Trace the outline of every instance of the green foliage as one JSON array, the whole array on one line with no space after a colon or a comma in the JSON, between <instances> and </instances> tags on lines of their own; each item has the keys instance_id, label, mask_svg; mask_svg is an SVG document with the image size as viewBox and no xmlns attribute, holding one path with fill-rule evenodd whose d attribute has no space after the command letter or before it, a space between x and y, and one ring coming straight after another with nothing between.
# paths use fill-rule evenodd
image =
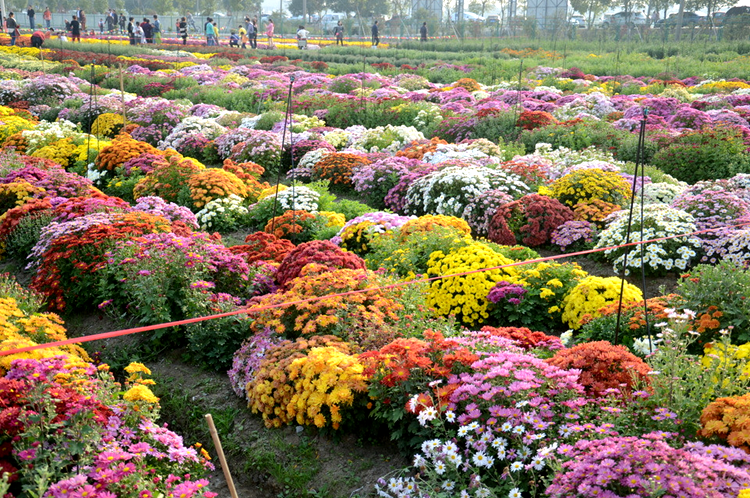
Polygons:
<instances>
[{"instance_id":1,"label":"green foliage","mask_svg":"<svg viewBox=\"0 0 750 498\"><path fill-rule=\"evenodd\" d=\"M256 124L255 129L260 130L271 130L274 125L284 119L283 113L279 111L271 111L262 114L260 118Z\"/></svg>"},{"instance_id":2,"label":"green foliage","mask_svg":"<svg viewBox=\"0 0 750 498\"><path fill-rule=\"evenodd\" d=\"M525 130L521 133L520 142L524 144L527 153L534 152L537 143L550 143L554 148L565 147L575 150L580 150L594 145L606 150L617 149L618 145L631 136L629 132L613 128L611 124L605 121L593 121L586 120L570 125L551 125L529 130Z\"/></svg>"},{"instance_id":3,"label":"green foliage","mask_svg":"<svg viewBox=\"0 0 750 498\"><path fill-rule=\"evenodd\" d=\"M52 220L51 214L45 212L41 212L24 217L9 235L6 240L6 246L5 250L8 257L24 262L31 251L38 241L41 233L41 229L47 226Z\"/></svg>"},{"instance_id":4,"label":"green foliage","mask_svg":"<svg viewBox=\"0 0 750 498\"><path fill-rule=\"evenodd\" d=\"M688 132L674 138L666 137L658 141L659 151L654 154L652 164L679 180L691 183L706 180L728 178L736 174L750 171L750 160L745 152L746 148L740 130L728 128L714 128Z\"/></svg>"},{"instance_id":5,"label":"green foliage","mask_svg":"<svg viewBox=\"0 0 750 498\"><path fill-rule=\"evenodd\" d=\"M354 200L342 199L330 207L330 210L344 215L347 221L367 213L377 211L366 204Z\"/></svg>"}]
</instances>

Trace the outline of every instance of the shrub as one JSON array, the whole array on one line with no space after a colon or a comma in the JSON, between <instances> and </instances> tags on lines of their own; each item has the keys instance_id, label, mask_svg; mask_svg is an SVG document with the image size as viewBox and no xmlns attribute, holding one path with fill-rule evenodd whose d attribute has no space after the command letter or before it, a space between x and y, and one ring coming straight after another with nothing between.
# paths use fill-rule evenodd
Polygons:
<instances>
[{"instance_id":1,"label":"shrub","mask_svg":"<svg viewBox=\"0 0 750 498\"><path fill-rule=\"evenodd\" d=\"M593 248L596 234L596 225L585 221L568 221L556 228L551 235L550 242L558 247L561 252L565 252L570 251L574 252Z\"/></svg>"},{"instance_id":2,"label":"shrub","mask_svg":"<svg viewBox=\"0 0 750 498\"><path fill-rule=\"evenodd\" d=\"M577 203L573 208L574 219L577 221L584 221L594 223L602 227L605 218L611 214L622 209L619 205L603 201L599 199L593 199L591 200Z\"/></svg>"},{"instance_id":3,"label":"shrub","mask_svg":"<svg viewBox=\"0 0 750 498\"><path fill-rule=\"evenodd\" d=\"M301 275L302 270L307 264L314 263L325 266L330 269L365 269L364 260L357 255L344 251L336 245L329 241L313 241L301 244L286 254L279 267L276 277L280 286L288 287L293 279Z\"/></svg>"},{"instance_id":4,"label":"shrub","mask_svg":"<svg viewBox=\"0 0 750 498\"><path fill-rule=\"evenodd\" d=\"M701 246L700 240L694 236L667 239L634 247L617 247L604 251L604 258L613 264L617 273L624 271L625 276L634 272L639 274L642 266L647 275L659 275L674 269L685 270L697 256ZM631 242L642 241L665 237L670 237L694 232L696 228L693 217L685 212L659 204L650 204L642 208L643 218L640 209L634 209L632 218L630 238ZM596 248L619 246L625 242L628 229L629 214L623 210L615 213L610 219L606 229L600 233ZM627 267L623 267L627 254Z\"/></svg>"},{"instance_id":5,"label":"shrub","mask_svg":"<svg viewBox=\"0 0 750 498\"><path fill-rule=\"evenodd\" d=\"M581 344L567 349L560 350L551 358L547 362L562 369L576 369L581 371L579 381L589 395L596 397L604 395L608 389L618 389L623 392L623 386L627 386L626 390L632 389L636 382L648 384L648 375L651 369L645 362L628 351L626 347L619 345L614 346L606 341L596 341Z\"/></svg>"},{"instance_id":6,"label":"shrub","mask_svg":"<svg viewBox=\"0 0 750 498\"><path fill-rule=\"evenodd\" d=\"M547 243L553 231L562 224L573 219L573 212L568 208L555 199L537 194L529 194L516 201L500 206L490 222L488 238L494 242L506 245L514 245L519 242L531 247L539 246Z\"/></svg>"},{"instance_id":7,"label":"shrub","mask_svg":"<svg viewBox=\"0 0 750 498\"><path fill-rule=\"evenodd\" d=\"M246 386L246 391L252 413L261 413L266 427L279 427L293 422L297 417L289 415L287 408L291 401L295 391L294 384L289 377L290 368L294 360L305 357L311 350L318 347L335 348L345 354L352 354L350 345L333 336L317 336L309 338L300 338L295 341L284 341L277 345L269 348L266 352L265 357L253 378ZM291 413L296 413L293 407Z\"/></svg>"},{"instance_id":8,"label":"shrub","mask_svg":"<svg viewBox=\"0 0 750 498\"><path fill-rule=\"evenodd\" d=\"M243 257L247 263L252 263L258 261L272 261L280 263L288 252L296 247L291 241L285 239L281 239L272 234L263 232L255 232L245 237L245 245L239 245L228 248L233 254L237 254Z\"/></svg>"},{"instance_id":9,"label":"shrub","mask_svg":"<svg viewBox=\"0 0 750 498\"><path fill-rule=\"evenodd\" d=\"M193 201L190 196L190 188L187 182L191 176L203 170L205 168L189 159L180 159L171 156L168 163L159 164L141 180L136 185L133 192L136 199L147 196L158 196L169 202L173 202L179 205L190 207Z\"/></svg>"},{"instance_id":10,"label":"shrub","mask_svg":"<svg viewBox=\"0 0 750 498\"><path fill-rule=\"evenodd\" d=\"M750 393L746 395L720 398L712 402L703 410L700 420L702 428L699 433L703 437L709 438L715 436L724 440L731 446L740 448L747 452L750 451L750 445L745 433L746 429L745 422L750 412Z\"/></svg>"},{"instance_id":11,"label":"shrub","mask_svg":"<svg viewBox=\"0 0 750 498\"><path fill-rule=\"evenodd\" d=\"M663 489L662 484L654 483L668 483L670 495L698 496L712 498L734 496L739 488L747 487L750 482L747 472L729 464L714 451L710 456L689 450L672 448L663 437L654 433L638 437L608 437L598 440L582 440L567 448L567 459L547 490L547 495L553 498L580 498L589 496L595 490L603 496L652 496L655 489ZM591 469L612 469L601 473Z\"/></svg>"},{"instance_id":12,"label":"shrub","mask_svg":"<svg viewBox=\"0 0 750 498\"><path fill-rule=\"evenodd\" d=\"M513 268L497 268L468 274L441 278L431 281L427 302L439 314L444 316L453 315L466 324L472 325L485 322L489 317L487 296L491 288L498 282L513 276L518 272ZM428 262L427 276L438 277L494 267L508 264L513 261L493 251L488 245L479 242L473 242L445 254L442 250L432 253Z\"/></svg>"},{"instance_id":13,"label":"shrub","mask_svg":"<svg viewBox=\"0 0 750 498\"><path fill-rule=\"evenodd\" d=\"M487 332L494 336L504 337L513 341L524 350L531 350L539 348L554 350L562 349L563 347L559 337L554 336L550 336L542 332L534 331L524 327L499 327L483 326L481 332Z\"/></svg>"},{"instance_id":14,"label":"shrub","mask_svg":"<svg viewBox=\"0 0 750 498\"><path fill-rule=\"evenodd\" d=\"M571 328L576 329L580 327L584 316L597 317L601 315L599 310L610 304L617 302L620 298L620 288L623 283L621 279L616 277L605 277L589 276L584 278L564 297L562 305L563 312L562 318ZM623 303L642 301L643 297L640 289L625 281L622 296Z\"/></svg>"},{"instance_id":15,"label":"shrub","mask_svg":"<svg viewBox=\"0 0 750 498\"><path fill-rule=\"evenodd\" d=\"M219 198L224 198L234 195L242 198L246 197L247 191L244 182L231 172L223 169L210 168L198 171L191 175L186 179L193 205L197 208L201 208L207 203Z\"/></svg>"},{"instance_id":16,"label":"shrub","mask_svg":"<svg viewBox=\"0 0 750 498\"><path fill-rule=\"evenodd\" d=\"M313 214L306 211L294 210L287 210L282 215L275 217L268 221L263 230L267 233L271 233L280 239L288 239L294 244L299 244L304 242L308 242L314 238L316 233L323 229L328 222L328 218L319 214Z\"/></svg>"},{"instance_id":17,"label":"shrub","mask_svg":"<svg viewBox=\"0 0 750 498\"><path fill-rule=\"evenodd\" d=\"M686 132L674 138L665 138L659 142L660 149L655 153L651 163L668 174L678 179L692 184L698 181L730 177L737 173L747 172L749 165L745 151L746 147L744 143L742 134L739 130L729 127L715 127L702 130Z\"/></svg>"},{"instance_id":18,"label":"shrub","mask_svg":"<svg viewBox=\"0 0 750 498\"><path fill-rule=\"evenodd\" d=\"M402 157L390 157L372 163L372 164L356 167L353 172L352 182L355 190L360 193L368 204L379 209L385 209L385 198L389 190L395 186L403 176L420 163L415 160Z\"/></svg>"},{"instance_id":19,"label":"shrub","mask_svg":"<svg viewBox=\"0 0 750 498\"><path fill-rule=\"evenodd\" d=\"M369 165L371 161L365 157L357 154L349 153L337 152L328 154L315 164L313 168L313 179L322 180L327 180L335 187L351 187L353 172L358 167Z\"/></svg>"},{"instance_id":20,"label":"shrub","mask_svg":"<svg viewBox=\"0 0 750 498\"><path fill-rule=\"evenodd\" d=\"M493 189L482 193L470 200L467 204L462 215L477 237L485 236L488 234L490 222L499 207L513 201L513 197L505 191L501 189Z\"/></svg>"},{"instance_id":21,"label":"shrub","mask_svg":"<svg viewBox=\"0 0 750 498\"><path fill-rule=\"evenodd\" d=\"M555 181L551 186L550 195L571 208L582 202L598 199L612 204L623 205L632 195L631 187L623 177L614 172L607 172L594 168L574 171Z\"/></svg>"},{"instance_id":22,"label":"shrub","mask_svg":"<svg viewBox=\"0 0 750 498\"><path fill-rule=\"evenodd\" d=\"M244 400L249 401L246 390L247 386L253 379L265 357L267 351L280 343L283 340L269 329L266 330L248 338L243 342L241 347L234 353L231 369L227 372L231 386L236 395Z\"/></svg>"}]
</instances>

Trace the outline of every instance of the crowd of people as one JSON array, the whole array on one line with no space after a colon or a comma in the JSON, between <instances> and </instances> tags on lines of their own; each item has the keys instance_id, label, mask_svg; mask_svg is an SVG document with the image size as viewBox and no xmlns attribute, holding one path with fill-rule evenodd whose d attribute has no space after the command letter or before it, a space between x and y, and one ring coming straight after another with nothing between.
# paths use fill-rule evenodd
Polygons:
<instances>
[{"instance_id":1,"label":"crowd of people","mask_svg":"<svg viewBox=\"0 0 750 498\"><path fill-rule=\"evenodd\" d=\"M99 34L127 34L130 45L147 44L160 44L162 40L163 27L158 15L154 14L152 20L144 16L141 22L110 8L98 22ZM236 30L232 29L229 35L229 47L258 49L257 39L261 29L257 17L244 16L243 24L239 24ZM33 5L29 5L26 11L32 33L32 45L41 47L45 39L56 33L51 25L52 13L48 7L42 12L43 30L37 30L36 19L36 12ZM80 42L81 34L87 32L85 10L78 8L70 19L64 19L65 27L64 32L58 32L60 37ZM183 46L187 44L189 30L198 31L192 14L188 11L185 16L178 18L174 27L182 41ZM207 46L219 46L220 31L217 23L212 17L207 17L202 30ZM0 11L0 16L4 21L0 29L5 28L10 36L12 45L16 44L21 27L14 13L10 12L5 19ZM267 40L267 48L274 49L275 27L273 19L268 18L263 33ZM299 25L296 34L298 49L308 48L309 31L303 25ZM343 23L339 20L333 29L336 45L343 45L344 29ZM379 23L376 19L371 27L372 48L377 48L379 44ZM427 22L420 27L420 41L427 41ZM90 33L94 34L93 28Z\"/></svg>"}]
</instances>

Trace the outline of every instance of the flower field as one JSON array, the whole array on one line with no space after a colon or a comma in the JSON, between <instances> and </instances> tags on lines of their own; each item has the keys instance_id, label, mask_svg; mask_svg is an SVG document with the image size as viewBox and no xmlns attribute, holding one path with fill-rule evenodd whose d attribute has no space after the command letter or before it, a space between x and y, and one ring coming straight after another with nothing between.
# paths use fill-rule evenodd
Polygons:
<instances>
[{"instance_id":1,"label":"flower field","mask_svg":"<svg viewBox=\"0 0 750 498\"><path fill-rule=\"evenodd\" d=\"M0 257L26 287L9 274L0 275L0 468L0 494L24 497L214 497L204 473L213 468L208 453L161 424L148 361L177 350L192 367L225 375L238 399L271 431L291 425L321 436L363 435L396 446L413 464L357 489L360 497L741 497L750 495L750 270L750 84L746 80L589 74L577 68L529 66L517 81L487 81L476 66L434 62L415 67L381 62L342 75L325 61L172 50L132 55L103 54L86 42L75 48L0 48ZM155 326L135 337L136 351L102 356L96 342L60 345L68 336L64 320L88 313L103 313L121 327ZM667 276L675 285L657 295L644 295L645 281ZM588 274L591 260L609 269L605 274ZM318 496L301 487L284 496ZM349 496L351 490L330 489L330 496Z\"/></svg>"}]
</instances>

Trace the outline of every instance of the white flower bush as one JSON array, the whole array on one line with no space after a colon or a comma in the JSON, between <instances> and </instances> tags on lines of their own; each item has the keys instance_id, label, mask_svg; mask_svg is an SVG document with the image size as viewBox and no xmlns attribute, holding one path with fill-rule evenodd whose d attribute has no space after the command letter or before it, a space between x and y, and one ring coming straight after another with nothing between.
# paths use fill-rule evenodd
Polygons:
<instances>
[{"instance_id":1,"label":"white flower bush","mask_svg":"<svg viewBox=\"0 0 750 498\"><path fill-rule=\"evenodd\" d=\"M477 196L490 190L503 190L513 197L518 198L530 192L530 188L515 174L485 167L469 166L452 166L429 174L413 182L407 190L405 210L406 214L422 215L427 214L440 214L460 217L468 203Z\"/></svg>"},{"instance_id":2,"label":"white flower bush","mask_svg":"<svg viewBox=\"0 0 750 498\"><path fill-rule=\"evenodd\" d=\"M220 125L213 119L203 118L195 116L188 116L181 121L170 133L169 135L159 142L158 148L165 150L169 148L178 149L184 140L190 135L201 132L208 140L214 139L221 135L225 134L228 130L224 127Z\"/></svg>"},{"instance_id":3,"label":"white flower bush","mask_svg":"<svg viewBox=\"0 0 750 498\"><path fill-rule=\"evenodd\" d=\"M424 129L443 120L443 116L440 108L438 105L431 103L426 103L427 107L419 111L414 121L415 128Z\"/></svg>"},{"instance_id":4,"label":"white flower bush","mask_svg":"<svg viewBox=\"0 0 750 498\"><path fill-rule=\"evenodd\" d=\"M616 274L623 270L625 256L628 251L627 266L624 271L625 275L629 275L633 269L640 272L642 262L646 274L659 274L677 269L685 270L697 256L702 243L697 237L689 236L648 243L643 246L643 257L641 257L641 246L632 246L628 248L618 247L604 251L605 258L613 264ZM696 231L695 219L690 214L663 204L650 204L643 206L643 222L642 224L639 204L635 206L631 227L630 242L634 242L689 233ZM628 209L612 213L607 219L607 228L600 233L596 248L619 246L625 243L628 220ZM641 228L643 224L643 234L641 239Z\"/></svg>"},{"instance_id":5,"label":"white flower bush","mask_svg":"<svg viewBox=\"0 0 750 498\"><path fill-rule=\"evenodd\" d=\"M316 164L332 152L326 149L316 149L306 152L299 161L296 167L290 170L287 174L287 178L304 181L311 180L312 172Z\"/></svg>"},{"instance_id":6,"label":"white flower bush","mask_svg":"<svg viewBox=\"0 0 750 498\"><path fill-rule=\"evenodd\" d=\"M290 210L304 210L312 213L316 213L319 207L318 203L320 196L318 192L308 187L296 185L292 185L291 187L276 194L276 198L283 211Z\"/></svg>"},{"instance_id":7,"label":"white flower bush","mask_svg":"<svg viewBox=\"0 0 750 498\"><path fill-rule=\"evenodd\" d=\"M338 150L340 150L348 146L350 142L351 137L350 133L344 130L333 130L335 131L326 132L323 136L323 140L327 142Z\"/></svg>"},{"instance_id":8,"label":"white flower bush","mask_svg":"<svg viewBox=\"0 0 750 498\"><path fill-rule=\"evenodd\" d=\"M238 228L238 224L240 219L248 214L248 210L243 204L243 198L233 194L228 197L215 199L207 203L196 215L199 225L202 230L228 231Z\"/></svg>"},{"instance_id":9,"label":"white flower bush","mask_svg":"<svg viewBox=\"0 0 750 498\"><path fill-rule=\"evenodd\" d=\"M42 121L32 130L23 130L21 133L27 143L26 154L31 154L35 151L56 141L81 135L83 134L77 130L77 125L67 120L59 120L54 122Z\"/></svg>"},{"instance_id":10,"label":"white flower bush","mask_svg":"<svg viewBox=\"0 0 750 498\"><path fill-rule=\"evenodd\" d=\"M351 143L350 147L369 152L375 152L384 151L395 152L399 150L404 146L416 140L424 140L425 136L413 126L395 126L390 125L368 129Z\"/></svg>"},{"instance_id":11,"label":"white flower bush","mask_svg":"<svg viewBox=\"0 0 750 498\"><path fill-rule=\"evenodd\" d=\"M676 197L684 192L687 188L687 184L681 183L676 185L667 183L652 183L645 185L642 193L644 204L670 204Z\"/></svg>"},{"instance_id":12,"label":"white flower bush","mask_svg":"<svg viewBox=\"0 0 750 498\"><path fill-rule=\"evenodd\" d=\"M468 144L439 144L434 152L429 152L425 154L422 160L427 163L436 164L451 160L460 160L465 161L469 160L499 163L499 158L491 156L482 151L480 146L475 148Z\"/></svg>"}]
</instances>

